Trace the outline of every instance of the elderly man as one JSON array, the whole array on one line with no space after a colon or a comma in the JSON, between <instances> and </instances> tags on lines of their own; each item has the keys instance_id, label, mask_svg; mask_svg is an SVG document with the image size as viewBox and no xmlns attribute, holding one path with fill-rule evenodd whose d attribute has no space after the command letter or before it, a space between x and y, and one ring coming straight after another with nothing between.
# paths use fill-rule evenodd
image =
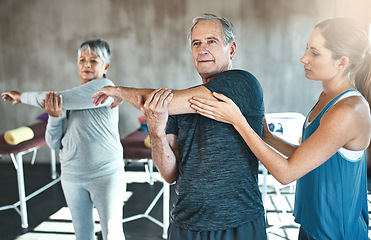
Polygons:
<instances>
[{"instance_id":1,"label":"elderly man","mask_svg":"<svg viewBox=\"0 0 371 240\"><path fill-rule=\"evenodd\" d=\"M264 210L258 185L258 161L233 126L206 118L197 114L190 108L189 99L194 96L200 96L213 99L212 92L221 93L231 98L239 107L253 129L261 136L262 131L264 112L263 95L261 87L256 78L248 72L241 70L232 70L232 61L236 52L236 43L234 39L234 30L232 24L225 19L211 14L206 14L194 19L193 25L190 31L191 48L195 67L202 79L203 84L197 87L185 90L171 91L167 89L139 89L120 87L106 87L96 93L93 97L96 104L103 102L109 97L113 97L115 101L111 107L115 107L123 101L127 101L143 111L146 117L152 144L152 156L156 166L166 181L170 183L176 181L176 197L171 215L171 223L169 229L169 239L216 239L220 240L257 239L266 239Z\"/></svg>"}]
</instances>

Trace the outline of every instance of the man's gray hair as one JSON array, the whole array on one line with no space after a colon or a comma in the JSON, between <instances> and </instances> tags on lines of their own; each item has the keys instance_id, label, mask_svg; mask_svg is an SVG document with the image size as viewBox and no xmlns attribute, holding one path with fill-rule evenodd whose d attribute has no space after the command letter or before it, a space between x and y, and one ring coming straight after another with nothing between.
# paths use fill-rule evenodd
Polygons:
<instances>
[{"instance_id":1,"label":"man's gray hair","mask_svg":"<svg viewBox=\"0 0 371 240\"><path fill-rule=\"evenodd\" d=\"M223 29L222 33L224 42L226 45L236 40L235 39L234 28L231 22L229 22L226 18L220 17L214 14L209 13L205 13L201 16L197 17L193 19L193 23L191 28L190 28L188 37L191 39L192 32L194 28L199 22L207 20L218 20L222 25L222 29Z\"/></svg>"}]
</instances>

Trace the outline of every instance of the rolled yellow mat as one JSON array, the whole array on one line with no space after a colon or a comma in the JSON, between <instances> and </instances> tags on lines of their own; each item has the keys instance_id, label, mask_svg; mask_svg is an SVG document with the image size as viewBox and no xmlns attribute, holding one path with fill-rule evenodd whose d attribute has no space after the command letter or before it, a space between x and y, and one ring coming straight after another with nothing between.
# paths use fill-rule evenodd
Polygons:
<instances>
[{"instance_id":1,"label":"rolled yellow mat","mask_svg":"<svg viewBox=\"0 0 371 240\"><path fill-rule=\"evenodd\" d=\"M16 145L24 141L26 141L31 139L34 137L34 133L32 129L28 127L24 126L18 128L11 130L10 130L4 133L4 141L10 145Z\"/></svg>"},{"instance_id":2,"label":"rolled yellow mat","mask_svg":"<svg viewBox=\"0 0 371 240\"><path fill-rule=\"evenodd\" d=\"M149 134L145 139L144 142L144 144L146 147L151 149L151 142Z\"/></svg>"}]
</instances>

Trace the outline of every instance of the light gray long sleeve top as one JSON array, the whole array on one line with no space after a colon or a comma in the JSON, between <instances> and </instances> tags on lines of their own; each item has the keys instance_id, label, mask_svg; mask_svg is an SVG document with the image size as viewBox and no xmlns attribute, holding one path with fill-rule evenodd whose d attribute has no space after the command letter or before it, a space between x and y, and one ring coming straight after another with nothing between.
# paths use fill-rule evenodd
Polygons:
<instances>
[{"instance_id":1,"label":"light gray long sleeve top","mask_svg":"<svg viewBox=\"0 0 371 240\"><path fill-rule=\"evenodd\" d=\"M123 151L119 136L118 125L119 116L117 107L113 109L110 108L113 99L109 98L105 104L95 106L92 102L91 96L97 91L105 86L114 86L111 80L105 79L96 79L74 88L67 90L58 92L58 95L62 95L63 103L63 112L61 117L49 117L45 136L48 146L53 149L60 150L61 176L63 180L72 181L90 180L113 173L124 167L123 160ZM24 92L21 96L21 102L27 104L39 107L42 107L41 102L45 97L47 92Z\"/></svg>"}]
</instances>

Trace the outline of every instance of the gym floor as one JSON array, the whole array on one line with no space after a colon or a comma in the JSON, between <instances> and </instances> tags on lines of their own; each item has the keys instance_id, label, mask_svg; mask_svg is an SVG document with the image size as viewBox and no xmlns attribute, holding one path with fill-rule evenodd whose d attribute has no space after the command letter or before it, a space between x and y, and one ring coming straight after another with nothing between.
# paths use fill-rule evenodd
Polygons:
<instances>
[{"instance_id":1,"label":"gym floor","mask_svg":"<svg viewBox=\"0 0 371 240\"><path fill-rule=\"evenodd\" d=\"M64 240L75 239L68 209L63 194L60 183L58 183L28 201L27 204L29 227L23 230L20 225L20 215L13 209L0 211L0 239L5 240L11 240L15 239L20 240ZM268 240L285 240L297 239L298 229L298 225L292 221L291 216L294 198L294 195L289 188L281 190L289 216L283 215L279 208L279 199L272 188L268 188L268 193L265 204L267 212L267 219L268 227L280 222L287 221L284 227L269 229L268 234ZM141 183L129 183L127 186L127 199L124 206L124 217L132 216L137 214L144 213L154 198L162 187L162 183L156 181L153 186L145 182ZM3 206L16 203L18 199L16 172L11 162L0 161L0 206ZM124 223L124 231L127 240L162 240L162 228L148 219L143 218L129 222ZM26 187L26 195L35 191L51 181L50 174L50 165L46 164L38 164L32 165L26 162L24 165L24 171ZM162 222L162 197L150 213L150 215ZM99 218L96 219L97 227L97 240L101 239L99 228ZM170 204L174 196L174 186L170 187ZM128 171L138 171L137 167L132 169L129 167Z\"/></svg>"}]
</instances>

